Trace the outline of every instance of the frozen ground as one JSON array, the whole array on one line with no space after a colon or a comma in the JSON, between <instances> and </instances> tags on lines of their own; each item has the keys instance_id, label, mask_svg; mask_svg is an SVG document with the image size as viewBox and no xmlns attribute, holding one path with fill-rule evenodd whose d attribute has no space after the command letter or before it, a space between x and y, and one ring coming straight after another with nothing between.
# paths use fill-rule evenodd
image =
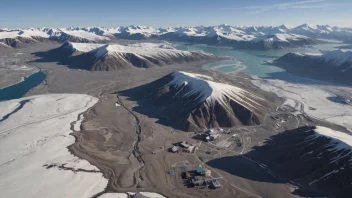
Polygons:
<instances>
[{"instance_id":1,"label":"frozen ground","mask_svg":"<svg viewBox=\"0 0 352 198\"><path fill-rule=\"evenodd\" d=\"M346 98L350 98L352 93L352 88L348 87L328 85L322 84L300 84L299 81L301 78L297 77L296 83L292 83L280 80L264 80L257 78L251 82L253 83L262 89L277 94L278 96L287 98L291 101L286 104L291 104L292 107L300 111L302 109L296 107L301 107L303 104L303 109L305 113L314 118L325 121L330 122L346 127L350 131L352 131L352 105L340 103L330 99L339 96Z\"/></svg>"},{"instance_id":2,"label":"frozen ground","mask_svg":"<svg viewBox=\"0 0 352 198\"><path fill-rule=\"evenodd\" d=\"M27 97L16 100L12 100L0 103L1 114L2 118L0 122L0 147L1 151L0 158L0 189L2 197L90 197L99 192L103 191L107 184L107 180L102 175L96 167L91 165L88 161L79 159L70 153L67 147L75 142L74 137L70 135L70 123L78 119L78 114L85 111L96 103L98 99L87 95L71 94L52 94Z\"/></svg>"}]
</instances>

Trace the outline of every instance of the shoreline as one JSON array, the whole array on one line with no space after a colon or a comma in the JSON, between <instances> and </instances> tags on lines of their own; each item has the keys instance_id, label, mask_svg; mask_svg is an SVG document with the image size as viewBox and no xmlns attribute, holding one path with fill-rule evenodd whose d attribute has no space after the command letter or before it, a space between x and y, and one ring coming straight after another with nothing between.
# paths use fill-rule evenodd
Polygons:
<instances>
[{"instance_id":1,"label":"shoreline","mask_svg":"<svg viewBox=\"0 0 352 198\"><path fill-rule=\"evenodd\" d=\"M311 75L311 71L306 71L306 69L304 68L296 69L298 68L293 68L294 64L284 64L279 62L271 61L273 60L269 60L264 63L265 65L274 66L280 68L284 70L288 73L295 76L305 79L309 79L313 81L320 82L324 83L322 84L327 84L335 86L341 86L348 87L352 88L352 83L345 82L345 83L340 80L324 80L322 76L324 75ZM338 79L340 78L335 78Z\"/></svg>"},{"instance_id":2,"label":"shoreline","mask_svg":"<svg viewBox=\"0 0 352 198\"><path fill-rule=\"evenodd\" d=\"M27 76L21 81L5 88L0 89L0 101L7 101L9 100L22 98L24 97L36 87L37 87L45 81L47 74L46 70L39 69L38 71L33 73L33 74Z\"/></svg>"},{"instance_id":3,"label":"shoreline","mask_svg":"<svg viewBox=\"0 0 352 198\"><path fill-rule=\"evenodd\" d=\"M18 84L23 82L29 77L37 73L42 71L43 70L37 67L37 69L32 73L26 76L22 77L23 78L19 81L10 85L4 87L0 87L0 90L5 89Z\"/></svg>"},{"instance_id":4,"label":"shoreline","mask_svg":"<svg viewBox=\"0 0 352 198\"><path fill-rule=\"evenodd\" d=\"M248 74L252 79L252 84L263 90L274 94L284 99L293 100L299 103L303 106L302 113L306 114L310 117L325 123L329 124L333 124L342 127L347 131L351 133L352 131L352 126L349 126L348 121L343 122L331 121L337 119L335 118L346 119L352 116L352 106L349 104L340 104L332 101L327 98L334 96L339 96L338 92L344 92L348 93L349 90L352 91L352 87L344 86L337 86L327 82L321 81L324 84L312 84L301 82L299 80L317 81L315 79L311 79L298 76L291 74L287 72L291 77L298 81L294 82L286 81L282 79L264 79L257 76L252 75ZM335 113L329 109L328 106L331 109L335 109ZM338 113L336 112L344 112L344 114Z\"/></svg>"}]
</instances>

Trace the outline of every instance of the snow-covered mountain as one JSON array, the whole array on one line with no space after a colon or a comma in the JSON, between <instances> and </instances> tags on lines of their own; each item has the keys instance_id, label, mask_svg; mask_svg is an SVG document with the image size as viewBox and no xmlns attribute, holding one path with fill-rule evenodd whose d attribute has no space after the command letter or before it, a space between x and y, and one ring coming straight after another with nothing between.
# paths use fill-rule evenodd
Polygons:
<instances>
[{"instance_id":1,"label":"snow-covered mountain","mask_svg":"<svg viewBox=\"0 0 352 198\"><path fill-rule=\"evenodd\" d=\"M278 49L289 47L298 47L316 44L320 41L305 36L294 34L286 33L266 34L259 32L254 32L246 33L241 30L228 32L220 28L216 27L206 27L200 31L194 28L186 28L180 29L174 32L170 32L162 35L159 37L166 40L176 41L196 43L203 44L215 45L228 46L233 47L239 49L253 49L257 50Z\"/></svg>"},{"instance_id":2,"label":"snow-covered mountain","mask_svg":"<svg viewBox=\"0 0 352 198\"><path fill-rule=\"evenodd\" d=\"M303 24L301 25L300 25L296 27L292 30L294 33L310 36L316 36L323 31L321 30L316 26L308 24Z\"/></svg>"},{"instance_id":3,"label":"snow-covered mountain","mask_svg":"<svg viewBox=\"0 0 352 198\"><path fill-rule=\"evenodd\" d=\"M50 35L50 39L61 42L65 42L67 41L74 42L93 43L102 43L107 42L111 40L110 38L105 36L101 36L91 32L89 32L82 30L61 30L57 31L53 31Z\"/></svg>"},{"instance_id":4,"label":"snow-covered mountain","mask_svg":"<svg viewBox=\"0 0 352 198\"><path fill-rule=\"evenodd\" d=\"M218 45L229 46L242 49L273 49L289 47L294 47L314 44L319 42L318 38L331 39L336 39L348 42L352 42L352 29L348 28L341 28L324 25L313 25L305 24L293 27L287 25L273 26L234 26L224 24L216 26L177 27L157 28L145 26L123 26L114 28L98 27L79 27L57 28L40 28L18 29L13 30L4 28L0 32L0 42L3 42L13 47L21 46L21 42L32 43L28 41L20 41L33 38L34 42L46 39L62 42L69 41L74 42L97 43L105 43L115 39L129 39L133 40L150 39L156 39L196 43ZM2 41L7 38L6 42Z\"/></svg>"},{"instance_id":5,"label":"snow-covered mountain","mask_svg":"<svg viewBox=\"0 0 352 198\"><path fill-rule=\"evenodd\" d=\"M259 36L256 38L252 40L250 49L265 49L263 50L270 49L279 49L295 47L299 47L313 45L319 43L319 41L312 39L308 37L296 34L284 33L278 33L276 34Z\"/></svg>"},{"instance_id":6,"label":"snow-covered mountain","mask_svg":"<svg viewBox=\"0 0 352 198\"><path fill-rule=\"evenodd\" d=\"M266 108L266 100L257 94L238 86L223 83L210 76L199 74L180 71L171 73L155 81L137 88L139 90L128 90L120 93L133 98L132 93L138 93L141 101L153 106L149 108L155 109L156 117L167 121L167 124L185 131L196 131L203 129L217 127L230 127L244 125L256 125L261 123L261 117ZM148 93L143 94L143 90L148 90Z\"/></svg>"},{"instance_id":7,"label":"snow-covered mountain","mask_svg":"<svg viewBox=\"0 0 352 198\"><path fill-rule=\"evenodd\" d=\"M201 52L194 52L177 50L170 46L165 44L149 43L140 43L127 45L109 44L78 43L77 43L67 42L60 47L49 51L45 53L37 54L37 55L47 59L53 59L64 64L66 64L73 68L87 69L95 71L98 70L102 71L117 70L131 68L148 68L158 66L162 66L204 60L215 59L213 60L220 58L213 55Z\"/></svg>"},{"instance_id":8,"label":"snow-covered mountain","mask_svg":"<svg viewBox=\"0 0 352 198\"><path fill-rule=\"evenodd\" d=\"M339 50L325 51L321 51L321 53L315 54L307 54L293 53L289 53L271 62L270 63L284 68L291 72L302 75L312 77L318 79L336 82L348 84L352 84L352 49L337 49Z\"/></svg>"},{"instance_id":9,"label":"snow-covered mountain","mask_svg":"<svg viewBox=\"0 0 352 198\"><path fill-rule=\"evenodd\" d=\"M10 47L16 48L21 47L23 47L29 44L33 44L35 43L44 41L49 39L49 35L42 31L34 29L29 29L25 30L14 30L12 31L8 30L0 32L0 41Z\"/></svg>"},{"instance_id":10,"label":"snow-covered mountain","mask_svg":"<svg viewBox=\"0 0 352 198\"><path fill-rule=\"evenodd\" d=\"M41 28L29 28L31 29L15 30L7 30L0 33L0 41L11 47L16 48L23 47L29 44L34 44L39 42L50 41L48 40L61 42L70 41L74 42L97 43L102 43L107 42L111 40L110 37L97 35L97 34L82 30L70 30L73 28L63 29Z\"/></svg>"},{"instance_id":11,"label":"snow-covered mountain","mask_svg":"<svg viewBox=\"0 0 352 198\"><path fill-rule=\"evenodd\" d=\"M151 38L152 37L160 34L158 30L151 27L143 26L132 26L134 25L126 27L121 27L119 28L119 32L114 34L117 38L124 39L137 39L135 40Z\"/></svg>"}]
</instances>

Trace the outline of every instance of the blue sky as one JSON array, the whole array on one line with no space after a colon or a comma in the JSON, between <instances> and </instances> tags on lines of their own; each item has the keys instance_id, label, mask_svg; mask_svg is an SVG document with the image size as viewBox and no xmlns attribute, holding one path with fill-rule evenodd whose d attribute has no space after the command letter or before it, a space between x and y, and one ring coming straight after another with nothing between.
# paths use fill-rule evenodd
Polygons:
<instances>
[{"instance_id":1,"label":"blue sky","mask_svg":"<svg viewBox=\"0 0 352 198\"><path fill-rule=\"evenodd\" d=\"M346 27L352 27L352 14L351 10L352 4L352 0L242 0L5 0L1 3L0 22L0 27L7 27L11 28L22 27L38 27L42 26L49 27L86 26L105 26L136 25L144 25L160 27L173 26L185 26L208 25L226 24L235 25L278 25L283 24L298 25L303 23L336 25Z\"/></svg>"}]
</instances>

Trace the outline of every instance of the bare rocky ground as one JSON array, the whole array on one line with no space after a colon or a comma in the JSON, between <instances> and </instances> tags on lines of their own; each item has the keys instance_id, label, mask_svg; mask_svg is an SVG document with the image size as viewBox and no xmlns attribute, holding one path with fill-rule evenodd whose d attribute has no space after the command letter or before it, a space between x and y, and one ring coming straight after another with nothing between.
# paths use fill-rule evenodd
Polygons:
<instances>
[{"instance_id":1,"label":"bare rocky ground","mask_svg":"<svg viewBox=\"0 0 352 198\"><path fill-rule=\"evenodd\" d=\"M200 69L206 62L198 62L185 65L175 65L144 70L140 69L133 69L121 71L103 72L94 72L69 69L65 66L54 63L39 63L31 64L47 71L47 83L37 86L28 95L55 93L82 93L91 95L99 98L99 102L93 107L84 113L84 120L81 127L81 132L73 132L77 142L69 147L70 151L80 158L86 159L92 164L98 167L109 181L108 185L105 190L94 197L107 192L149 191L160 193L167 197L284 197L300 197L293 193L297 186L281 177L259 163L242 155L250 151L252 147L262 145L267 138L280 132L301 126L314 124L303 118L299 121L293 118L289 120L279 128L275 128L275 123L271 116L276 115L275 108L281 104L283 100L261 90L250 83L250 77L241 73L234 77L230 77ZM158 123L156 118L152 118L131 110L138 105L136 101L132 101L122 96L117 97L116 92L136 87L160 78L174 71L184 71L207 74L213 76L220 76L229 83L234 83L268 97L272 103L271 110L275 113L267 113L262 117L264 121L262 125L250 127L236 127L232 129L233 134L237 134L241 142L240 146L223 147L221 142L209 143L203 143L195 138L192 132L186 133ZM169 169L201 164L212 170L212 176L219 179L222 187L216 190L189 188L185 186L177 171L174 177L168 174ZM199 149L194 153L171 153L167 151L175 142L186 141L198 145ZM242 170L247 176L233 174L229 171L216 165L216 159L223 158L228 156L235 157L223 162L235 169ZM139 132L141 140L139 144L136 144ZM222 135L222 140L226 140L227 135ZM252 175L262 179L259 180L253 179ZM41 50L51 46L43 46ZM323 122L318 124L326 126Z\"/></svg>"}]
</instances>

